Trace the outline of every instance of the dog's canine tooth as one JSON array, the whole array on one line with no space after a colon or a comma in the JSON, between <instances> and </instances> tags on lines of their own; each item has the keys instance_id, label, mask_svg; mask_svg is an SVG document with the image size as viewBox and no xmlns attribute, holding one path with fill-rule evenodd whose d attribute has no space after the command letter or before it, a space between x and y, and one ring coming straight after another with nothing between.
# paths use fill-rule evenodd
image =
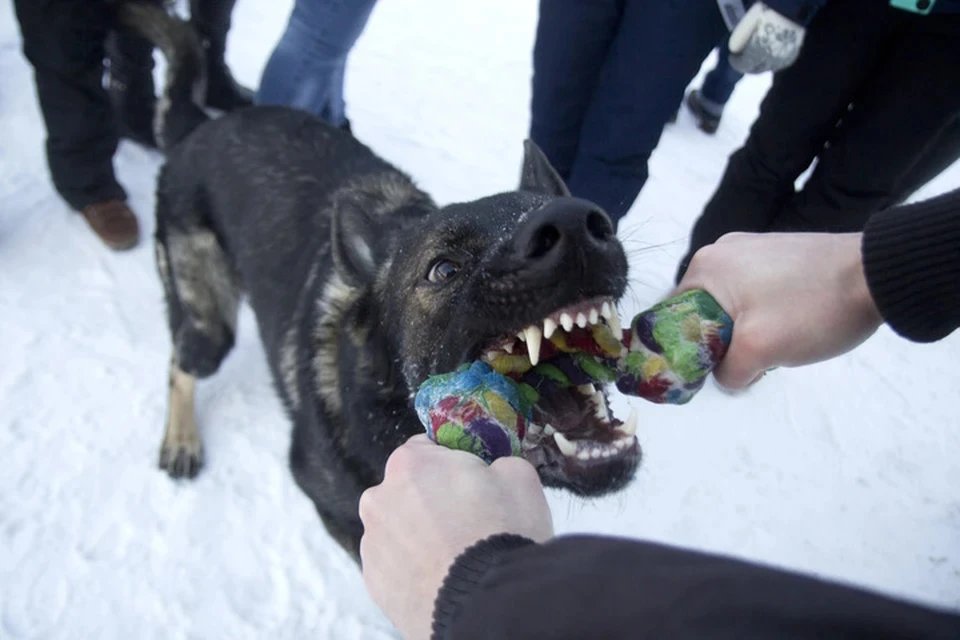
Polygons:
<instances>
[{"instance_id":1,"label":"dog's canine tooth","mask_svg":"<svg viewBox=\"0 0 960 640\"><path fill-rule=\"evenodd\" d=\"M599 313L596 308L592 308L589 313L589 320L590 324L594 325L598 323L599 319Z\"/></svg>"},{"instance_id":2,"label":"dog's canine tooth","mask_svg":"<svg viewBox=\"0 0 960 640\"><path fill-rule=\"evenodd\" d=\"M557 322L551 318L546 318L543 323L543 337L549 339L553 334L556 330L558 326Z\"/></svg>"},{"instance_id":3,"label":"dog's canine tooth","mask_svg":"<svg viewBox=\"0 0 960 640\"><path fill-rule=\"evenodd\" d=\"M585 328L587 324L587 316L581 312L577 314L576 321L577 326L581 328Z\"/></svg>"},{"instance_id":4,"label":"dog's canine tooth","mask_svg":"<svg viewBox=\"0 0 960 640\"><path fill-rule=\"evenodd\" d=\"M571 442L560 432L555 432L553 435L555 442L563 455L568 456L574 456L577 452L577 446Z\"/></svg>"},{"instance_id":5,"label":"dog's canine tooth","mask_svg":"<svg viewBox=\"0 0 960 640\"><path fill-rule=\"evenodd\" d=\"M540 327L532 325L523 330L527 340L525 340L531 364L535 366L538 362L541 343L543 334Z\"/></svg>"},{"instance_id":6,"label":"dog's canine tooth","mask_svg":"<svg viewBox=\"0 0 960 640\"><path fill-rule=\"evenodd\" d=\"M532 422L529 422L527 426L526 433L529 435L536 435L540 434L543 430L542 426Z\"/></svg>"},{"instance_id":7,"label":"dog's canine tooth","mask_svg":"<svg viewBox=\"0 0 960 640\"><path fill-rule=\"evenodd\" d=\"M506 343L503 346L504 351L508 353L508 354L512 354L514 350L514 341L510 341Z\"/></svg>"},{"instance_id":8,"label":"dog's canine tooth","mask_svg":"<svg viewBox=\"0 0 960 640\"><path fill-rule=\"evenodd\" d=\"M602 305L600 313L605 319L609 320L612 314L611 310L611 306L608 301L604 301Z\"/></svg>"},{"instance_id":9,"label":"dog's canine tooth","mask_svg":"<svg viewBox=\"0 0 960 640\"><path fill-rule=\"evenodd\" d=\"M618 314L617 310L614 308L612 312L608 318L607 317L608 324L615 337L620 338L622 334L622 329L620 320Z\"/></svg>"},{"instance_id":10,"label":"dog's canine tooth","mask_svg":"<svg viewBox=\"0 0 960 640\"><path fill-rule=\"evenodd\" d=\"M631 412L631 413L626 422L618 426L616 430L625 435L621 440L634 437L637 431L638 413L634 407Z\"/></svg>"},{"instance_id":11,"label":"dog's canine tooth","mask_svg":"<svg viewBox=\"0 0 960 640\"><path fill-rule=\"evenodd\" d=\"M571 331L574 325L574 321L570 314L564 312L560 316L560 323L564 330L568 332Z\"/></svg>"},{"instance_id":12,"label":"dog's canine tooth","mask_svg":"<svg viewBox=\"0 0 960 640\"><path fill-rule=\"evenodd\" d=\"M583 395L588 397L592 397L596 389L592 383L586 383L588 384L578 385L577 387L578 391Z\"/></svg>"}]
</instances>

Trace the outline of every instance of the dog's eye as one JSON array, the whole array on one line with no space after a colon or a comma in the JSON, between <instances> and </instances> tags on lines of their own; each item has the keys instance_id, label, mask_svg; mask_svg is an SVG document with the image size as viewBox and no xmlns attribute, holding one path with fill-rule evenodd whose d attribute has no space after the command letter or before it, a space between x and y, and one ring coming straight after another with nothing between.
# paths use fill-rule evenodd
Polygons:
<instances>
[{"instance_id":1,"label":"dog's eye","mask_svg":"<svg viewBox=\"0 0 960 640\"><path fill-rule=\"evenodd\" d=\"M429 282L438 283L443 282L453 277L459 272L461 267L458 263L449 260L443 259L436 262L431 268L428 275Z\"/></svg>"}]
</instances>

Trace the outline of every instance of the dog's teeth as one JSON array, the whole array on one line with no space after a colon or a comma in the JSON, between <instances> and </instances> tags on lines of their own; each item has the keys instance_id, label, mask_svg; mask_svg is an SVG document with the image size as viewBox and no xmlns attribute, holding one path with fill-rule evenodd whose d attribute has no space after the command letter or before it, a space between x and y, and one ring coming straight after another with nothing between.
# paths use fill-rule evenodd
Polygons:
<instances>
[{"instance_id":1,"label":"dog's teeth","mask_svg":"<svg viewBox=\"0 0 960 640\"><path fill-rule=\"evenodd\" d=\"M597 308L592 308L589 313L589 320L590 324L594 325L598 323L599 319L599 314Z\"/></svg>"},{"instance_id":2,"label":"dog's teeth","mask_svg":"<svg viewBox=\"0 0 960 640\"><path fill-rule=\"evenodd\" d=\"M503 346L503 350L508 353L512 354L514 350L514 343L515 342L511 341L506 343Z\"/></svg>"},{"instance_id":3,"label":"dog's teeth","mask_svg":"<svg viewBox=\"0 0 960 640\"><path fill-rule=\"evenodd\" d=\"M605 408L605 398L603 393L599 390L595 390L591 398L595 405L601 408Z\"/></svg>"},{"instance_id":4,"label":"dog's teeth","mask_svg":"<svg viewBox=\"0 0 960 640\"><path fill-rule=\"evenodd\" d=\"M593 459L597 459L601 457L601 453L602 453L601 449L598 447L594 447L591 451L591 456Z\"/></svg>"},{"instance_id":5,"label":"dog's teeth","mask_svg":"<svg viewBox=\"0 0 960 640\"><path fill-rule=\"evenodd\" d=\"M560 316L560 323L564 330L568 332L571 331L574 325L574 321L570 314L566 313L562 313Z\"/></svg>"},{"instance_id":6,"label":"dog's teeth","mask_svg":"<svg viewBox=\"0 0 960 640\"><path fill-rule=\"evenodd\" d=\"M553 435L555 442L563 455L568 456L574 456L577 452L577 446L570 442L561 432L555 432Z\"/></svg>"},{"instance_id":7,"label":"dog's teeth","mask_svg":"<svg viewBox=\"0 0 960 640\"><path fill-rule=\"evenodd\" d=\"M543 333L539 327L531 325L524 330L529 357L531 365L535 366L539 360L539 355Z\"/></svg>"},{"instance_id":8,"label":"dog's teeth","mask_svg":"<svg viewBox=\"0 0 960 640\"><path fill-rule=\"evenodd\" d=\"M585 328L587 324L587 316L581 312L577 314L576 321L577 326L581 328Z\"/></svg>"},{"instance_id":9,"label":"dog's teeth","mask_svg":"<svg viewBox=\"0 0 960 640\"><path fill-rule=\"evenodd\" d=\"M590 459L590 450L585 448L581 450L577 455L577 459L585 461Z\"/></svg>"},{"instance_id":10,"label":"dog's teeth","mask_svg":"<svg viewBox=\"0 0 960 640\"><path fill-rule=\"evenodd\" d=\"M636 434L637 430L638 414L637 410L633 408L627 421L617 427L617 431L621 432L626 437L632 438Z\"/></svg>"},{"instance_id":11,"label":"dog's teeth","mask_svg":"<svg viewBox=\"0 0 960 640\"><path fill-rule=\"evenodd\" d=\"M608 447L609 448L605 448L602 452L602 457L606 458L612 456L616 452L615 449L612 449Z\"/></svg>"},{"instance_id":12,"label":"dog's teeth","mask_svg":"<svg viewBox=\"0 0 960 640\"><path fill-rule=\"evenodd\" d=\"M519 339L524 342L526 342L526 336L523 330L517 333L518 340Z\"/></svg>"},{"instance_id":13,"label":"dog's teeth","mask_svg":"<svg viewBox=\"0 0 960 640\"><path fill-rule=\"evenodd\" d=\"M592 383L587 383L589 384L578 385L577 388L579 392L583 395L588 397L592 397L596 390Z\"/></svg>"},{"instance_id":14,"label":"dog's teeth","mask_svg":"<svg viewBox=\"0 0 960 640\"><path fill-rule=\"evenodd\" d=\"M622 333L622 329L620 321L617 310L614 308L611 313L607 320L610 328L616 338L620 340Z\"/></svg>"},{"instance_id":15,"label":"dog's teeth","mask_svg":"<svg viewBox=\"0 0 960 640\"><path fill-rule=\"evenodd\" d=\"M486 352L484 358L487 362L491 362L498 357L500 352L495 350L491 350Z\"/></svg>"},{"instance_id":16,"label":"dog's teeth","mask_svg":"<svg viewBox=\"0 0 960 640\"><path fill-rule=\"evenodd\" d=\"M556 433L556 430L552 425L548 424L544 426L544 434L549 437Z\"/></svg>"},{"instance_id":17,"label":"dog's teeth","mask_svg":"<svg viewBox=\"0 0 960 640\"><path fill-rule=\"evenodd\" d=\"M526 435L538 435L542 430L543 432L543 427L535 423L531 422L527 424Z\"/></svg>"},{"instance_id":18,"label":"dog's teeth","mask_svg":"<svg viewBox=\"0 0 960 640\"><path fill-rule=\"evenodd\" d=\"M550 318L546 318L543 323L543 336L548 339L553 335L556 330L558 326L557 322Z\"/></svg>"},{"instance_id":19,"label":"dog's teeth","mask_svg":"<svg viewBox=\"0 0 960 640\"><path fill-rule=\"evenodd\" d=\"M602 305L600 315L606 319L609 320L612 315L610 303L605 301Z\"/></svg>"},{"instance_id":20,"label":"dog's teeth","mask_svg":"<svg viewBox=\"0 0 960 640\"><path fill-rule=\"evenodd\" d=\"M602 400L595 405L594 412L595 415L599 420L604 421L608 418L606 409Z\"/></svg>"}]
</instances>

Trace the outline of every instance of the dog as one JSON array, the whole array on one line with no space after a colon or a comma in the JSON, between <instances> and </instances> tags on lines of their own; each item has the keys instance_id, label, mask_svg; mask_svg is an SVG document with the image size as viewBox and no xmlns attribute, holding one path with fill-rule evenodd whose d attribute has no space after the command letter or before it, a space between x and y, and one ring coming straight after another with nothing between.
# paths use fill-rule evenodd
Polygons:
<instances>
[{"instance_id":1,"label":"dog","mask_svg":"<svg viewBox=\"0 0 960 640\"><path fill-rule=\"evenodd\" d=\"M619 331L616 305L626 290L628 263L607 214L591 202L574 198L536 144L526 140L518 189L441 207L410 178L351 135L307 113L282 107L255 106L210 120L193 100L204 75L198 45L186 24L161 9L132 0L119 9L126 24L161 48L169 64L157 120L167 157L157 182L155 256L163 287L172 344L166 425L158 463L172 478L193 478L203 466L203 449L194 414L195 381L213 375L232 348L242 296L253 309L275 387L293 427L289 464L295 482L312 501L327 531L357 562L363 528L357 512L362 491L381 482L388 455L411 436L425 431L412 406L417 388L431 375L447 372L492 352L523 354L536 363L545 334L606 322ZM633 479L642 455L631 426L611 414L604 389L588 384L557 391L538 405L522 443L524 457L535 466L544 485L591 497L619 491Z\"/></svg>"}]
</instances>

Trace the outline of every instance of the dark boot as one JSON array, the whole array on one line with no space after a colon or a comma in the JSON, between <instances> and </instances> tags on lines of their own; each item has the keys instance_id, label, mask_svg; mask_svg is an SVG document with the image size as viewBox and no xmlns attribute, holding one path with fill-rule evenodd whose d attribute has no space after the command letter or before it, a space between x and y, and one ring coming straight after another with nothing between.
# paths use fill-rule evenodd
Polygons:
<instances>
[{"instance_id":1,"label":"dark boot","mask_svg":"<svg viewBox=\"0 0 960 640\"><path fill-rule=\"evenodd\" d=\"M154 63L152 54L153 48L149 42L132 34L113 32L107 37L106 48L108 70L107 88L116 118L119 135L150 148L157 146L153 130L153 124L156 102L153 72Z\"/></svg>"},{"instance_id":2,"label":"dark boot","mask_svg":"<svg viewBox=\"0 0 960 640\"><path fill-rule=\"evenodd\" d=\"M252 105L254 96L251 90L240 85L235 81L225 61L225 47L235 0L190 0L191 20L199 35L205 49L208 78L205 105L211 108L228 111Z\"/></svg>"},{"instance_id":3,"label":"dark boot","mask_svg":"<svg viewBox=\"0 0 960 640\"><path fill-rule=\"evenodd\" d=\"M716 105L705 99L701 95L699 91L695 90L689 93L686 100L687 106L694 116L700 129L709 134L713 134L717 131L722 113L722 105Z\"/></svg>"}]
</instances>

